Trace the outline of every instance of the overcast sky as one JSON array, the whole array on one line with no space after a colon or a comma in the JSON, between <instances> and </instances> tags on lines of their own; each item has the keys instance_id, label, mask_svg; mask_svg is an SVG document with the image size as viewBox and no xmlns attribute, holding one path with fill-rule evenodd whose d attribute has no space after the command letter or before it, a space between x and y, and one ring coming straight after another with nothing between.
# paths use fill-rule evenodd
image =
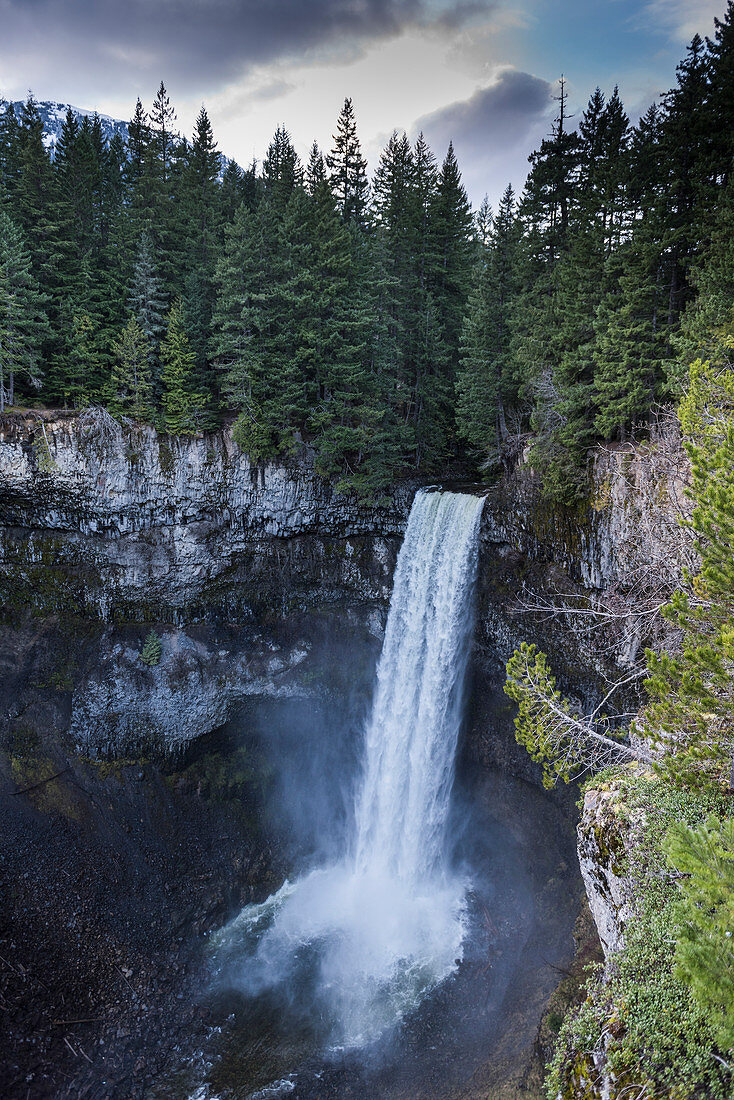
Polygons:
<instances>
[{"instance_id":1,"label":"overcast sky","mask_svg":"<svg viewBox=\"0 0 734 1100\"><path fill-rule=\"evenodd\" d=\"M392 129L405 129L413 137L422 128L440 159L452 137L471 198L477 205L486 191L494 203L508 181L520 189L527 171L527 156L547 132L555 109L556 78L565 73L572 111L580 112L597 83L607 92L618 82L629 113L635 116L674 81L675 67L693 33L712 33L714 16L722 14L726 0L123 0L0 0L0 94L9 99L23 98L30 87L38 99L52 99L128 119L138 95L147 108L161 79L165 81L178 115L178 126L188 134L202 101L207 105L220 149L243 164L261 159L276 125L285 124L303 155L315 138L327 150L344 96L353 97L362 144L372 166Z\"/></svg>"}]
</instances>

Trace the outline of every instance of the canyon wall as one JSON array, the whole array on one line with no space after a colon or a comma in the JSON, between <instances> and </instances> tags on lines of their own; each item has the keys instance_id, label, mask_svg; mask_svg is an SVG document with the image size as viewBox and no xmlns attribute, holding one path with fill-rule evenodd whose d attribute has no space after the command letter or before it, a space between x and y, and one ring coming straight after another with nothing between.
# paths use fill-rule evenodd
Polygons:
<instances>
[{"instance_id":1,"label":"canyon wall","mask_svg":"<svg viewBox=\"0 0 734 1100\"><path fill-rule=\"evenodd\" d=\"M118 424L102 412L9 415L0 420L0 598L8 626L0 652L6 721L15 726L49 722L78 746L111 752L185 742L222 724L243 699L256 694L289 695L325 690L335 648L353 655L367 683L381 637L396 557L418 481L401 481L381 501L368 504L339 492L317 475L307 448L288 462L253 466L225 430L190 439L171 439L148 427ZM660 438L648 447L599 452L595 460L591 504L565 512L544 503L527 468L489 490L483 516L479 601L474 666L477 685L468 741L474 758L508 764L506 748L518 769L528 764L506 736L509 709L501 692L504 662L523 639L545 648L563 687L582 700L597 698L607 679L630 666L659 623L646 609L673 586L689 553L676 514L684 506L685 465L677 440ZM149 668L139 660L144 637L153 626L163 642L160 664Z\"/></svg>"}]
</instances>

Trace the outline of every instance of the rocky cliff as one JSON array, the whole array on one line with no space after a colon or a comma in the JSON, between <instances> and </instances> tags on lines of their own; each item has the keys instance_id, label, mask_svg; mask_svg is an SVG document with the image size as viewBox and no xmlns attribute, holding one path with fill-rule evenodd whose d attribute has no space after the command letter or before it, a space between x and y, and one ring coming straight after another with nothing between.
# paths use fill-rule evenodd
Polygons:
<instances>
[{"instance_id":1,"label":"rocky cliff","mask_svg":"<svg viewBox=\"0 0 734 1100\"><path fill-rule=\"evenodd\" d=\"M172 439L144 426L119 424L97 409L80 414L10 415L0 421L0 600L14 629L4 645L6 715L14 725L47 721L70 732L75 744L125 751L133 744L180 743L216 727L250 694L291 694L323 687L333 644L357 647L359 665L373 661L389 598L392 570L417 482L400 482L381 503L369 505L339 493L317 475L306 451L287 463L252 466L225 430L194 439ZM520 640L536 641L547 650L564 688L583 700L596 698L608 676L629 665L658 622L650 610L675 583L685 547L676 516L684 498L685 466L675 440L661 438L647 448L601 452L596 461L591 505L565 513L547 507L526 469L488 494L483 520L479 609L475 667L478 685L470 741L473 754L488 763L507 747L507 707L501 693L504 663ZM159 666L147 669L140 661L141 640L153 624L164 642ZM76 640L59 643L58 630L72 630ZM515 767L528 768L509 740ZM55 689L41 701L42 685Z\"/></svg>"},{"instance_id":2,"label":"rocky cliff","mask_svg":"<svg viewBox=\"0 0 734 1100\"><path fill-rule=\"evenodd\" d=\"M216 615L243 621L265 612L356 596L358 600L384 602L389 587L395 542L402 532L410 502L409 487L398 488L382 507L365 507L338 493L314 472L306 454L288 465L252 466L225 430L186 440L163 436L146 426L122 426L97 409L80 415L5 417L0 424L1 550L6 599L16 603L26 595L39 611L69 608L106 620L143 617L185 621Z\"/></svg>"},{"instance_id":3,"label":"rocky cliff","mask_svg":"<svg viewBox=\"0 0 734 1100\"><path fill-rule=\"evenodd\" d=\"M379 504L367 505L340 493L317 476L307 450L287 463L252 466L225 431L190 440L173 440L145 427L118 424L96 410L79 415L19 414L0 419L0 597L5 625L0 642L0 743L7 751L0 772L10 791L59 772L67 785L90 785L85 758L133 756L194 743L236 719L248 700L356 698L355 713L368 698L390 593L393 568L417 482L402 482ZM659 610L693 553L677 517L685 508L686 464L674 433L661 433L650 445L601 451L594 460L592 499L586 506L564 512L547 506L527 468L489 490L483 514L474 678L464 758L538 782L537 768L514 742L511 707L502 692L505 661L523 639L546 649L563 689L586 705L598 699L611 678L631 671L644 643L662 629ZM591 907L607 957L620 950L634 906L613 798L603 790L588 793L579 836L579 859ZM152 628L162 643L160 659L150 667L140 660L144 639ZM599 1060L595 1081L603 1078L604 1051ZM186 796L199 800L202 780ZM126 784L138 782L131 764Z\"/></svg>"},{"instance_id":4,"label":"rocky cliff","mask_svg":"<svg viewBox=\"0 0 734 1100\"><path fill-rule=\"evenodd\" d=\"M308 694L322 688L333 645L350 645L362 655L381 635L397 550L414 488L400 485L382 505L369 507L339 493L315 474L306 452L287 465L252 466L225 431L187 440L169 439L144 426L122 426L97 410L77 415L4 417L0 426L0 599L13 630L6 634L0 661L6 672L3 694L11 728L49 724L86 750L124 753L150 745L177 745L221 725L246 696ZM160 664L149 669L139 661L144 632L153 624L163 640Z\"/></svg>"}]
</instances>

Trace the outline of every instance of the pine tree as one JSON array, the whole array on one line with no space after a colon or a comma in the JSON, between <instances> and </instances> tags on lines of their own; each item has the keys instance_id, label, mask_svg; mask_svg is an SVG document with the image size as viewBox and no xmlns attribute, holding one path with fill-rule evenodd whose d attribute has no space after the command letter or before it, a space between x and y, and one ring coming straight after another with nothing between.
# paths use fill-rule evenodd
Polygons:
<instances>
[{"instance_id":1,"label":"pine tree","mask_svg":"<svg viewBox=\"0 0 734 1100\"><path fill-rule=\"evenodd\" d=\"M559 372L564 350L561 323L564 308L560 267L567 253L571 234L576 224L579 147L578 134L569 130L565 81L560 78L559 111L554 121L551 134L530 157L531 169L518 211L524 231L517 261L518 297L512 320L512 371L518 392L532 409L530 421L535 437L530 456L532 464L542 472L544 493L560 501L574 501L582 491L584 477L583 470L572 476L577 456L567 458L569 439L560 437L569 424L569 416L564 408L565 394Z\"/></svg>"},{"instance_id":2,"label":"pine tree","mask_svg":"<svg viewBox=\"0 0 734 1100\"><path fill-rule=\"evenodd\" d=\"M158 277L154 259L152 243L145 233L139 241L135 266L128 299L128 305L146 340L153 383L156 387L159 377L159 344L165 328L164 318L166 303L161 281Z\"/></svg>"},{"instance_id":3,"label":"pine tree","mask_svg":"<svg viewBox=\"0 0 734 1100\"><path fill-rule=\"evenodd\" d=\"M730 186L732 182L734 155L734 0L728 0L723 17L714 19L715 32L712 39L706 39L708 85L704 108L704 118L702 128L706 140L705 159L700 172L700 181L703 185L700 200L704 213L710 209L717 192Z\"/></svg>"},{"instance_id":4,"label":"pine tree","mask_svg":"<svg viewBox=\"0 0 734 1100\"><path fill-rule=\"evenodd\" d=\"M509 463L516 457L511 448L507 423L508 414L517 403L517 393L512 377L510 336L512 312L516 296L516 265L519 228L515 213L515 199L512 187L508 186L499 205L497 216L485 235L476 269L474 287L465 318L461 345L460 368L457 379L457 419L460 433L488 468L503 460Z\"/></svg>"},{"instance_id":5,"label":"pine tree","mask_svg":"<svg viewBox=\"0 0 734 1100\"><path fill-rule=\"evenodd\" d=\"M87 312L77 310L71 314L66 367L62 381L64 402L67 407L70 403L76 409L83 408L95 402L100 395L100 360L96 346L94 321Z\"/></svg>"},{"instance_id":6,"label":"pine tree","mask_svg":"<svg viewBox=\"0 0 734 1100\"><path fill-rule=\"evenodd\" d=\"M384 322L382 346L384 367L394 379L399 417L414 428L419 411L416 397L415 340L420 328L418 315L419 307L418 267L415 262L419 221L419 210L415 185L415 163L412 150L406 135L394 131L381 155L373 182L373 200L383 273L383 291L389 291L381 296L381 309Z\"/></svg>"},{"instance_id":7,"label":"pine tree","mask_svg":"<svg viewBox=\"0 0 734 1100\"><path fill-rule=\"evenodd\" d=\"M281 436L273 422L272 411L278 400L277 382L269 386L265 355L265 340L268 329L263 310L270 282L271 244L266 226L275 226L270 218L265 222L263 205L253 214L244 203L238 209L233 224L226 229L224 251L215 272L216 299L211 353L215 363L222 374L222 389L232 408L239 414L235 429L235 437L242 448L254 462L274 457L280 450Z\"/></svg>"},{"instance_id":8,"label":"pine tree","mask_svg":"<svg viewBox=\"0 0 734 1100\"><path fill-rule=\"evenodd\" d=\"M362 464L367 446L370 396L368 361L373 318L366 300L359 260L364 241L354 221L345 223L339 212L328 183L324 163L318 147L313 146L308 168L307 182L310 199L308 212L313 288L313 322L310 328L313 351L312 364L315 398L308 420L308 428L316 440L317 467L324 476L339 478L342 488L354 488L357 471Z\"/></svg>"},{"instance_id":9,"label":"pine tree","mask_svg":"<svg viewBox=\"0 0 734 1100\"><path fill-rule=\"evenodd\" d=\"M53 291L55 276L53 264L55 231L49 199L53 191L53 180L51 162L43 141L43 125L35 98L30 93L21 110L20 123L17 135L17 176L12 209L12 216L23 233L31 254L34 270L41 289L44 293Z\"/></svg>"},{"instance_id":10,"label":"pine tree","mask_svg":"<svg viewBox=\"0 0 734 1100\"><path fill-rule=\"evenodd\" d=\"M690 367L690 385L679 412L692 468L692 493L696 502L692 519L701 565L698 574L686 577L685 584L674 596L665 614L684 634L679 654L647 652L649 677L645 684L650 700L641 722L644 734L666 750L659 763L659 770L675 782L691 786L734 786L734 590L734 560L730 551L734 537L734 316L733 312L728 326L720 335L719 361L697 361Z\"/></svg>"},{"instance_id":11,"label":"pine tree","mask_svg":"<svg viewBox=\"0 0 734 1100\"><path fill-rule=\"evenodd\" d=\"M211 273L218 243L220 218L218 181L221 163L221 156L216 147L210 121L203 105L197 116L194 137L190 150L184 176L185 200L191 235L189 242L193 250L188 263L200 270L203 276Z\"/></svg>"},{"instance_id":12,"label":"pine tree","mask_svg":"<svg viewBox=\"0 0 734 1100\"><path fill-rule=\"evenodd\" d=\"M360 227L364 227L367 211L369 190L366 169L366 161L362 156L360 143L357 132L352 100L346 97L337 122L337 131L333 138L335 144L326 159L326 164L329 170L329 180L337 205L337 209L345 221L353 221Z\"/></svg>"},{"instance_id":13,"label":"pine tree","mask_svg":"<svg viewBox=\"0 0 734 1100\"><path fill-rule=\"evenodd\" d=\"M199 430L201 417L206 405L206 397L195 390L196 376L196 360L185 329L182 303L180 298L175 300L168 315L166 335L161 348L163 394L162 399L163 426L168 435L190 435Z\"/></svg>"},{"instance_id":14,"label":"pine tree","mask_svg":"<svg viewBox=\"0 0 734 1100\"><path fill-rule=\"evenodd\" d=\"M269 201L272 210L276 216L282 216L289 201L296 190L303 185L303 170L287 130L283 127L278 127L270 144L263 165L262 173L264 197Z\"/></svg>"},{"instance_id":15,"label":"pine tree","mask_svg":"<svg viewBox=\"0 0 734 1100\"><path fill-rule=\"evenodd\" d=\"M135 317L131 316L117 339L112 343L112 350L115 357L106 387L107 407L114 416L129 415L138 420L148 421L153 418L152 388L148 341Z\"/></svg>"},{"instance_id":16,"label":"pine tree","mask_svg":"<svg viewBox=\"0 0 734 1100\"><path fill-rule=\"evenodd\" d=\"M734 943L732 937L732 899L734 895L734 816L723 820L710 816L705 823L695 829L679 824L673 827L664 840L664 848L672 864L682 876L678 885L680 896L675 905L675 914L680 930L676 944L676 969L679 977L711 1015L722 1051L734 1049Z\"/></svg>"},{"instance_id":17,"label":"pine tree","mask_svg":"<svg viewBox=\"0 0 734 1100\"><path fill-rule=\"evenodd\" d=\"M456 365L459 355L463 320L467 304L474 251L472 213L451 142L437 179L434 201L431 205L430 218L434 257L429 284L434 310L434 334L429 344L432 351L423 368L418 393L419 416L415 419L419 459L427 469L438 469L446 460L452 448L453 419L452 404Z\"/></svg>"},{"instance_id":18,"label":"pine tree","mask_svg":"<svg viewBox=\"0 0 734 1100\"><path fill-rule=\"evenodd\" d=\"M47 333L47 319L43 309L44 300L31 271L31 258L21 232L4 211L0 209L0 412L4 411L6 403L14 404L16 380L37 389L40 385L41 373L39 365L42 342Z\"/></svg>"},{"instance_id":19,"label":"pine tree","mask_svg":"<svg viewBox=\"0 0 734 1100\"><path fill-rule=\"evenodd\" d=\"M185 157L180 186L180 212L181 232L186 242L184 257L185 263L180 275L183 285L183 296L187 330L197 358L198 389L210 398L210 411L213 405L216 386L208 356L214 295L213 273L222 238L222 211L219 181L221 157L216 147L210 122L206 110L202 107L197 117L193 142ZM216 426L216 419L212 416L208 427Z\"/></svg>"},{"instance_id":20,"label":"pine tree","mask_svg":"<svg viewBox=\"0 0 734 1100\"><path fill-rule=\"evenodd\" d=\"M133 116L128 125L128 138L127 145L128 155L126 168L127 172L127 182L130 190L134 191L140 182L144 174L148 147L150 143L150 129L147 115L139 98L138 98Z\"/></svg>"},{"instance_id":21,"label":"pine tree","mask_svg":"<svg viewBox=\"0 0 734 1100\"><path fill-rule=\"evenodd\" d=\"M0 97L0 208L12 202L16 192L19 173L19 154L20 126L13 105Z\"/></svg>"},{"instance_id":22,"label":"pine tree","mask_svg":"<svg viewBox=\"0 0 734 1100\"><path fill-rule=\"evenodd\" d=\"M710 238L690 275L690 281L698 294L686 310L682 320L681 332L674 337L673 342L681 362L688 363L698 358L705 360L721 352L721 330L730 321L731 305L734 300L734 178L719 194L716 208L713 212Z\"/></svg>"},{"instance_id":23,"label":"pine tree","mask_svg":"<svg viewBox=\"0 0 734 1100\"><path fill-rule=\"evenodd\" d=\"M598 410L594 422L595 429L604 439L623 438L636 423L645 422L656 400L663 398L666 366L672 355L668 325L669 271L666 258L660 256L654 234L652 240L642 223L630 242L613 255L607 265L611 287L599 306L595 325L597 332L595 347L594 400Z\"/></svg>"},{"instance_id":24,"label":"pine tree","mask_svg":"<svg viewBox=\"0 0 734 1100\"><path fill-rule=\"evenodd\" d=\"M659 169L662 155L664 115L654 104L640 121L631 137L629 155L629 179L627 189L627 216L634 230L606 257L602 296L594 320L594 381L595 431L604 438L623 438L635 424L645 421L656 400L664 399L666 364L671 355L669 318L670 274L671 258L661 237L667 184Z\"/></svg>"},{"instance_id":25,"label":"pine tree","mask_svg":"<svg viewBox=\"0 0 734 1100\"><path fill-rule=\"evenodd\" d=\"M161 81L150 114L150 120L153 143L159 160L162 182L167 185L171 172L174 137L172 128L176 118L176 114L169 97L163 81Z\"/></svg>"},{"instance_id":26,"label":"pine tree","mask_svg":"<svg viewBox=\"0 0 734 1100\"><path fill-rule=\"evenodd\" d=\"M150 667L154 667L158 665L161 659L162 653L162 645L160 637L155 631L151 630L146 638L140 655L140 659L142 663Z\"/></svg>"},{"instance_id":27,"label":"pine tree","mask_svg":"<svg viewBox=\"0 0 734 1100\"><path fill-rule=\"evenodd\" d=\"M239 165L233 161L229 161L223 171L220 190L220 204L222 224L227 225L231 224L240 205L245 202L250 210L254 210L258 204L262 187L262 181L256 174L256 167L254 163L247 172L243 172Z\"/></svg>"}]
</instances>

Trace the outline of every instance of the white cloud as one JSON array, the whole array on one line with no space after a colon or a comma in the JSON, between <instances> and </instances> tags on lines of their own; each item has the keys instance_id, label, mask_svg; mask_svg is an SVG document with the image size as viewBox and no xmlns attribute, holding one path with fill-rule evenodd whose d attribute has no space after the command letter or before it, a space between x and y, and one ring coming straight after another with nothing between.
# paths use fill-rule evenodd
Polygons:
<instances>
[{"instance_id":1,"label":"white cloud","mask_svg":"<svg viewBox=\"0 0 734 1100\"><path fill-rule=\"evenodd\" d=\"M676 41L688 43L697 32L703 37L712 35L714 28L714 17L721 17L724 9L724 0L647 0L644 11L646 25L662 25Z\"/></svg>"}]
</instances>

